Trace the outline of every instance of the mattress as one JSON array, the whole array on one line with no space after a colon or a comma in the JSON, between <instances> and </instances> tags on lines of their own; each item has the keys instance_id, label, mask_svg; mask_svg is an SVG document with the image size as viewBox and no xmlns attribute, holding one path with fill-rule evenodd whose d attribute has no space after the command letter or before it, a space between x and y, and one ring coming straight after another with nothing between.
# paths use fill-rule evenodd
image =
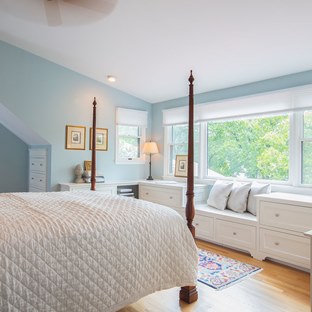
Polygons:
<instances>
[{"instance_id":1,"label":"mattress","mask_svg":"<svg viewBox=\"0 0 312 312\"><path fill-rule=\"evenodd\" d=\"M0 311L63 311L69 312L116 311L146 295L156 291L177 286L196 285L197 261L197 250L193 239L183 219L172 209L145 201L104 194L100 192L82 191L78 192L33 193L0 193L0 281L1 285Z\"/></svg>"}]
</instances>

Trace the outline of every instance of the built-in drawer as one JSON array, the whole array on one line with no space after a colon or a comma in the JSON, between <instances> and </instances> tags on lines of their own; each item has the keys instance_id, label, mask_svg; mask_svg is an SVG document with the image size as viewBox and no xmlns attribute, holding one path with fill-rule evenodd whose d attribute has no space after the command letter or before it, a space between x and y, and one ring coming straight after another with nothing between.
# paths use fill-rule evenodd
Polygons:
<instances>
[{"instance_id":1,"label":"built-in drawer","mask_svg":"<svg viewBox=\"0 0 312 312\"><path fill-rule=\"evenodd\" d=\"M29 179L29 187L35 187L44 190L46 189L46 178L45 174L36 173L32 172L30 172Z\"/></svg>"},{"instance_id":2,"label":"built-in drawer","mask_svg":"<svg viewBox=\"0 0 312 312\"><path fill-rule=\"evenodd\" d=\"M217 241L231 246L240 248L248 250L256 249L256 227L248 225L216 219L216 225L215 223L216 231L216 239Z\"/></svg>"},{"instance_id":3,"label":"built-in drawer","mask_svg":"<svg viewBox=\"0 0 312 312\"><path fill-rule=\"evenodd\" d=\"M214 221L212 217L203 216L199 215L195 215L194 222L193 220L193 224L195 227L195 234L196 238L207 239L213 239L214 235L213 236L214 230Z\"/></svg>"},{"instance_id":4,"label":"built-in drawer","mask_svg":"<svg viewBox=\"0 0 312 312\"><path fill-rule=\"evenodd\" d=\"M43 158L31 158L30 161L30 171L40 171L45 172L46 170L46 160Z\"/></svg>"},{"instance_id":5,"label":"built-in drawer","mask_svg":"<svg viewBox=\"0 0 312 312\"><path fill-rule=\"evenodd\" d=\"M157 203L171 207L182 207L182 198L181 191L177 189L167 189L164 187L161 188L157 187L140 186L139 189L139 198L142 199L156 203Z\"/></svg>"},{"instance_id":6,"label":"built-in drawer","mask_svg":"<svg viewBox=\"0 0 312 312\"><path fill-rule=\"evenodd\" d=\"M302 233L307 231L311 229L312 223L312 209L307 207L286 204L271 202L264 201L260 201L259 213L260 221L260 225L271 226L283 229L295 231Z\"/></svg>"},{"instance_id":7,"label":"built-in drawer","mask_svg":"<svg viewBox=\"0 0 312 312\"><path fill-rule=\"evenodd\" d=\"M298 236L265 229L260 229L260 251L264 252L270 257L302 266L308 268L310 264L310 243L308 238Z\"/></svg>"}]
</instances>

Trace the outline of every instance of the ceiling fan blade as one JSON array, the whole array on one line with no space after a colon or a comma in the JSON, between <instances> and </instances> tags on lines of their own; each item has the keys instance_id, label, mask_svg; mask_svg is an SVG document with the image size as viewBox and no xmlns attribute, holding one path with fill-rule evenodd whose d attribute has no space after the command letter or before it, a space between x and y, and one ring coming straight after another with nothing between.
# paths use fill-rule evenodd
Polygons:
<instances>
[{"instance_id":1,"label":"ceiling fan blade","mask_svg":"<svg viewBox=\"0 0 312 312\"><path fill-rule=\"evenodd\" d=\"M47 21L49 26L58 26L62 24L62 22L60 10L58 2L58 0L44 0L45 14L46 12Z\"/></svg>"},{"instance_id":2,"label":"ceiling fan blade","mask_svg":"<svg viewBox=\"0 0 312 312\"><path fill-rule=\"evenodd\" d=\"M62 0L65 2L70 4L79 6L83 8L98 12L106 15L112 12L117 3L118 0Z\"/></svg>"}]
</instances>

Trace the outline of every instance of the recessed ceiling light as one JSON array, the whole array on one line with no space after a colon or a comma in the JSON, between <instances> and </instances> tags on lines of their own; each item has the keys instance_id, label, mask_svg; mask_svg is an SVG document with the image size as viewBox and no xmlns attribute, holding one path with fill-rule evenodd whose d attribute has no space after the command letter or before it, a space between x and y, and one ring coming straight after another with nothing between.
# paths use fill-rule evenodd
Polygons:
<instances>
[{"instance_id":1,"label":"recessed ceiling light","mask_svg":"<svg viewBox=\"0 0 312 312\"><path fill-rule=\"evenodd\" d=\"M110 82L116 82L116 77L111 75L107 75L107 80Z\"/></svg>"}]
</instances>

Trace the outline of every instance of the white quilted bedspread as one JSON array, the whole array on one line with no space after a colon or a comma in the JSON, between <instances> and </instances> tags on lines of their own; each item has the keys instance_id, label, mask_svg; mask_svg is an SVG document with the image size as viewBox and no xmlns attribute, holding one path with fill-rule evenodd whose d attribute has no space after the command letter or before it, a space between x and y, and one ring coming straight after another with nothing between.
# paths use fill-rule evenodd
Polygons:
<instances>
[{"instance_id":1,"label":"white quilted bedspread","mask_svg":"<svg viewBox=\"0 0 312 312\"><path fill-rule=\"evenodd\" d=\"M184 220L172 209L144 201L110 195L90 191L88 192L19 193L0 194L0 280L1 286L0 311L62 311L70 312L115 311L154 291L179 286L196 285L197 253L195 244Z\"/></svg>"}]
</instances>

